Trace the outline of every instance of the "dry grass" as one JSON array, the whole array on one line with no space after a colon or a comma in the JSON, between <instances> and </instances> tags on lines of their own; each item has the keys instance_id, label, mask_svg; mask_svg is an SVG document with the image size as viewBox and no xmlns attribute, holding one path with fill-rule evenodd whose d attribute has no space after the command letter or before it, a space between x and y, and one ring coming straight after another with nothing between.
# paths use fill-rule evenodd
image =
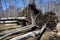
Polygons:
<instances>
[{"instance_id":1,"label":"dry grass","mask_svg":"<svg viewBox=\"0 0 60 40\"><path fill-rule=\"evenodd\" d=\"M57 30L60 31L60 22L59 22L56 27Z\"/></svg>"},{"instance_id":2,"label":"dry grass","mask_svg":"<svg viewBox=\"0 0 60 40\"><path fill-rule=\"evenodd\" d=\"M49 40L50 37L55 35L56 34L52 31L47 30L43 35L41 39L42 40ZM56 30L57 28L58 33L60 33L60 22L59 22L56 27ZM60 34L59 34L57 35L60 37L59 35L60 35Z\"/></svg>"},{"instance_id":3,"label":"dry grass","mask_svg":"<svg viewBox=\"0 0 60 40\"><path fill-rule=\"evenodd\" d=\"M3 30L12 29L16 28L21 27L21 26L14 23L15 24L3 24L5 25L1 24L0 25L0 30Z\"/></svg>"}]
</instances>

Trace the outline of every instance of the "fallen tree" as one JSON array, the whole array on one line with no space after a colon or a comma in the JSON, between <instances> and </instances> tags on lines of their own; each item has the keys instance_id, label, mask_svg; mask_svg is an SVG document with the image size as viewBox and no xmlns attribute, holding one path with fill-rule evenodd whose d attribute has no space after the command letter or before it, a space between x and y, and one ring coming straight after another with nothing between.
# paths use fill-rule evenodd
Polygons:
<instances>
[{"instance_id":1,"label":"fallen tree","mask_svg":"<svg viewBox=\"0 0 60 40\"><path fill-rule=\"evenodd\" d=\"M30 29L36 25L29 25L21 28L19 28L13 29L9 31L7 30L0 33L0 35L4 35L5 36L1 36L0 39L1 39L12 34L19 32L26 31Z\"/></svg>"},{"instance_id":2,"label":"fallen tree","mask_svg":"<svg viewBox=\"0 0 60 40\"><path fill-rule=\"evenodd\" d=\"M6 18L1 18L0 21L4 21L11 20L25 20L27 18L25 17L10 17Z\"/></svg>"},{"instance_id":3,"label":"fallen tree","mask_svg":"<svg viewBox=\"0 0 60 40\"><path fill-rule=\"evenodd\" d=\"M30 32L23 35L18 36L11 39L9 40L19 40L24 39L25 40L25 38L31 37L35 37L35 35L41 34L44 30L46 28L46 24L40 29L42 30L34 31Z\"/></svg>"}]
</instances>

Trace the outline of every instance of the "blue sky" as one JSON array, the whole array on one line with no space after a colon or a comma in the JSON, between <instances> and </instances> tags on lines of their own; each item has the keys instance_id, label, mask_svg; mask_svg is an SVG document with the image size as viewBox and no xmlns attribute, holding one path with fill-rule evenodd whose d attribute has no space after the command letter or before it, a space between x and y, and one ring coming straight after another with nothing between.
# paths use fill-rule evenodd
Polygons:
<instances>
[{"instance_id":1,"label":"blue sky","mask_svg":"<svg viewBox=\"0 0 60 40\"><path fill-rule=\"evenodd\" d=\"M7 1L5 4L5 0L2 0L2 7L4 11L7 7L8 9L8 5L9 6ZM17 7L24 7L22 0L17 0L16 3ZM43 0L43 4L49 3L50 0ZM10 0L11 5L14 5L14 0ZM36 4L38 4L39 0L36 0ZM60 0L57 0L58 3L60 3ZM53 1L54 1L55 0L53 0Z\"/></svg>"},{"instance_id":2,"label":"blue sky","mask_svg":"<svg viewBox=\"0 0 60 40\"><path fill-rule=\"evenodd\" d=\"M5 0L2 0L2 7L5 11L6 7L8 8L9 5L7 1L6 3ZM17 0L16 3L17 7L23 7L24 6L22 1L21 0ZM10 3L10 5L14 5L14 0L11 0Z\"/></svg>"}]
</instances>

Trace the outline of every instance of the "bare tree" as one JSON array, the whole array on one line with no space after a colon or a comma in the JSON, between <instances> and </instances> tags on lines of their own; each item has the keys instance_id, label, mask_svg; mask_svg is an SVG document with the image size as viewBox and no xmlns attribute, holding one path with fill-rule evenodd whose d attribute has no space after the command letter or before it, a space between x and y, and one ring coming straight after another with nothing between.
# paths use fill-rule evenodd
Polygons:
<instances>
[{"instance_id":1,"label":"bare tree","mask_svg":"<svg viewBox=\"0 0 60 40\"><path fill-rule=\"evenodd\" d=\"M17 11L17 4L16 6L17 3L15 2L19 0L14 0L14 12L15 10L14 16L17 17L18 16Z\"/></svg>"},{"instance_id":2,"label":"bare tree","mask_svg":"<svg viewBox=\"0 0 60 40\"><path fill-rule=\"evenodd\" d=\"M35 0L29 0L30 4L34 4L35 2Z\"/></svg>"},{"instance_id":3,"label":"bare tree","mask_svg":"<svg viewBox=\"0 0 60 40\"><path fill-rule=\"evenodd\" d=\"M8 9L8 17L10 17L10 9L9 7ZM10 0L7 0L9 6L10 7Z\"/></svg>"},{"instance_id":4,"label":"bare tree","mask_svg":"<svg viewBox=\"0 0 60 40\"><path fill-rule=\"evenodd\" d=\"M2 0L0 0L0 18L3 17L3 13L2 6Z\"/></svg>"},{"instance_id":5,"label":"bare tree","mask_svg":"<svg viewBox=\"0 0 60 40\"><path fill-rule=\"evenodd\" d=\"M39 9L42 9L43 5L42 7L43 0L39 0L40 3L38 4L40 5Z\"/></svg>"},{"instance_id":6,"label":"bare tree","mask_svg":"<svg viewBox=\"0 0 60 40\"><path fill-rule=\"evenodd\" d=\"M6 12L4 14L6 18L8 14L7 10L7 6L8 7L6 3L7 3L7 0L4 0L6 9Z\"/></svg>"}]
</instances>

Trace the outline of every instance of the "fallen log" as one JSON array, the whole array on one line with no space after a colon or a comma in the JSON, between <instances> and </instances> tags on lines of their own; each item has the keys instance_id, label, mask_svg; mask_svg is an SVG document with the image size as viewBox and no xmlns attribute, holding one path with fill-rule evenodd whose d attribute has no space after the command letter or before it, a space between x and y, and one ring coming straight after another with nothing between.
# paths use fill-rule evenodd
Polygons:
<instances>
[{"instance_id":1,"label":"fallen log","mask_svg":"<svg viewBox=\"0 0 60 40\"><path fill-rule=\"evenodd\" d=\"M14 23L18 21L0 21L1 24L5 22L6 23Z\"/></svg>"},{"instance_id":2,"label":"fallen log","mask_svg":"<svg viewBox=\"0 0 60 40\"><path fill-rule=\"evenodd\" d=\"M19 32L26 31L30 29L36 25L29 25L21 28L17 28L9 31L7 30L0 33L0 35L4 35L5 36L1 36L0 39L1 39L12 34Z\"/></svg>"},{"instance_id":3,"label":"fallen log","mask_svg":"<svg viewBox=\"0 0 60 40\"><path fill-rule=\"evenodd\" d=\"M20 31L24 31L33 27L35 26L33 25L29 25L21 28L11 29L13 30L7 30L0 33L0 35L8 34L9 33L15 32L18 31L16 32Z\"/></svg>"},{"instance_id":4,"label":"fallen log","mask_svg":"<svg viewBox=\"0 0 60 40\"><path fill-rule=\"evenodd\" d=\"M27 18L25 17L10 17L6 18L1 18L0 20L11 20L16 19L23 20Z\"/></svg>"},{"instance_id":5,"label":"fallen log","mask_svg":"<svg viewBox=\"0 0 60 40\"><path fill-rule=\"evenodd\" d=\"M30 21L26 20L26 17L10 17L6 18L1 18L0 21L4 22L7 21L24 21L28 22Z\"/></svg>"},{"instance_id":6,"label":"fallen log","mask_svg":"<svg viewBox=\"0 0 60 40\"><path fill-rule=\"evenodd\" d=\"M42 30L34 31L30 32L23 35L18 36L11 39L9 40L19 40L30 37L35 37L35 35L41 34L45 28L46 27L46 23L41 29Z\"/></svg>"}]
</instances>

